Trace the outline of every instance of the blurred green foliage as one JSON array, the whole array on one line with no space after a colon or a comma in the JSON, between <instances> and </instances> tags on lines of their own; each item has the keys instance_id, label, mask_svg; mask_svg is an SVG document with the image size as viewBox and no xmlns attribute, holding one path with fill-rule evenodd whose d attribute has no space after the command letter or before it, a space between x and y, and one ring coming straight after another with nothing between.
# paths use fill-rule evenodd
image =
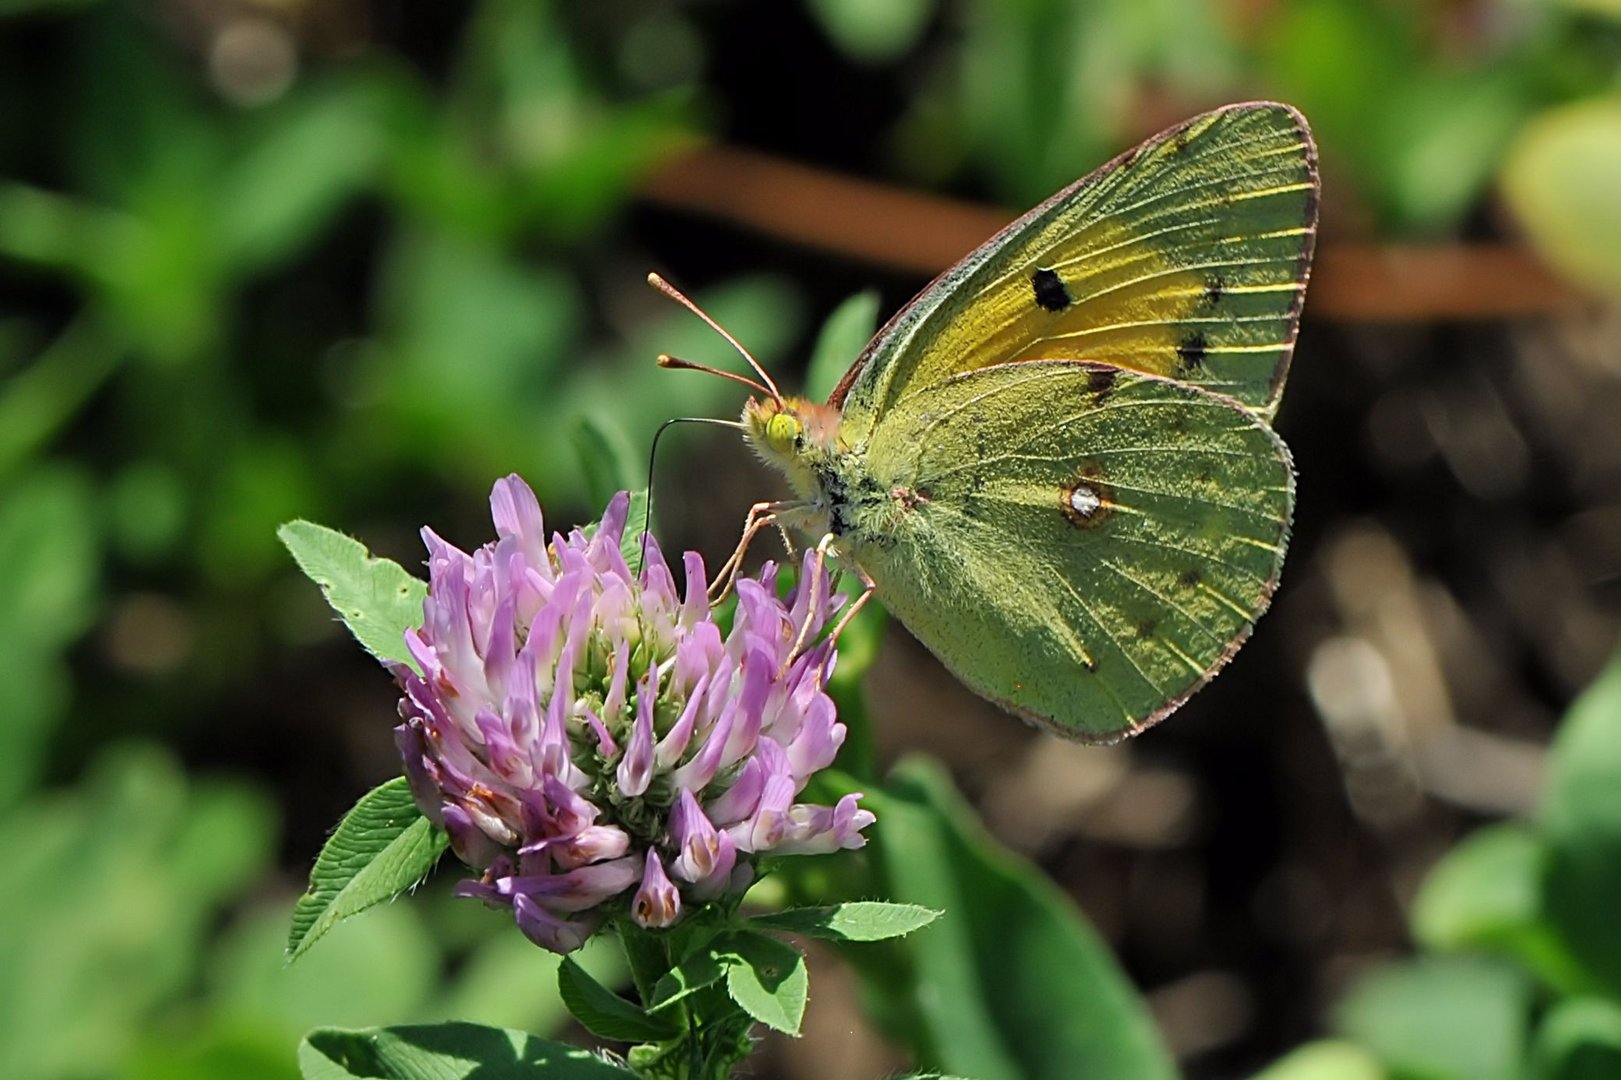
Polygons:
<instances>
[{"instance_id":1,"label":"blurred green foliage","mask_svg":"<svg viewBox=\"0 0 1621 1080\"><path fill-rule=\"evenodd\" d=\"M1610 95L1563 106L1540 115L1518 135L1504 164L1504 194L1551 264L1571 278L1597 292L1621 296L1621 261L1615 254L1621 247L1621 208L1614 196L1614 178L1621 173L1621 96Z\"/></svg>"},{"instance_id":2,"label":"blurred green foliage","mask_svg":"<svg viewBox=\"0 0 1621 1080\"><path fill-rule=\"evenodd\" d=\"M1365 1075L1418 1080L1596 1080L1621 1074L1621 954L1614 928L1617 896L1621 896L1621 687L1621 653L1565 717L1553 746L1551 774L1538 821L1532 825L1502 824L1478 832L1454 849L1431 871L1412 907L1412 933L1424 954L1364 973L1336 1009L1335 1024L1346 1043L1322 1043L1317 1054L1297 1054L1268 1070L1264 1080L1334 1080ZM1371 1061L1378 1066L1372 1073L1357 1073Z\"/></svg>"},{"instance_id":3,"label":"blurred green foliage","mask_svg":"<svg viewBox=\"0 0 1621 1080\"><path fill-rule=\"evenodd\" d=\"M1621 38L1616 5L1502 2L1461 5L1370 3L1363 0L1301 0L1255 5L1219 4L1201 0L1116 0L1078 5L1054 0L1023 0L1017 3L963 5L961 47L938 61L930 91L917 97L897 144L902 167L935 179L970 163L1010 206L1030 205L1088 169L1143 131L1142 100L1156 102L1152 122L1168 122L1190 111L1189 102L1212 104L1245 97L1271 97L1297 105L1310 118L1333 181L1327 197L1359 211L1382 233L1442 234L1457 228L1485 195L1511 142L1534 115L1565 101L1614 93Z\"/></svg>"},{"instance_id":4,"label":"blurred green foliage","mask_svg":"<svg viewBox=\"0 0 1621 1080\"><path fill-rule=\"evenodd\" d=\"M311 1024L460 1017L542 1030L560 1018L538 953L456 905L394 906L341 929L292 975L279 970L281 937L301 869L272 867L276 810L253 782L187 779L176 759L213 758L294 647L336 635L317 605L285 600L300 585L274 540L277 523L302 516L349 528L380 518L401 534L443 500L470 507L499 473L522 471L563 521L641 465L656 423L674 414L727 415L738 396L720 380L654 376L653 355L724 356L713 335L682 311L634 298L650 257L627 224L635 185L668 153L726 130L746 106L714 81L741 0L686 7L631 0L595 8L543 0L482 0L451 11L402 13L384 5L140 5L109 0L6 0L0 7L0 646L7 663L0 790L7 997L0 1074L39 1076L290 1076L294 1039ZM1220 101L1265 95L1304 107L1323 147L1338 233L1401 238L1520 229L1553 265L1587 287L1621 295L1621 223L1616 216L1621 6L1607 0L1495 0L1463 5L1297 0L1254 5L1183 1L804 0L793 33L749 43L761 71L810 28L855 70L883 74L903 104L890 115L828 117L866 132L874 170L1025 206L1085 171L1148 127ZM1540 1076L1574 1076L1619 1054L1621 959L1596 896L1618 896L1615 808L1582 763L1613 760L1614 732L1578 716L1543 823L1481 835L1445 864L1419 906L1414 931L1433 952L1475 948L1502 960L1465 977L1440 955L1346 1005L1343 1027L1395 1069L1435 1070L1407 1055L1379 1000L1458 978L1457 1023L1520 1017L1470 1054L1532 1061ZM763 357L803 347L809 301L779 280L747 277L696 290L701 303ZM877 305L862 299L826 331L811 380L825 389ZM1342 1042L1318 1055L1356 1074L1367 1053ZM386 683L377 680L376 725L387 726Z\"/></svg>"},{"instance_id":5,"label":"blurred green foliage","mask_svg":"<svg viewBox=\"0 0 1621 1080\"><path fill-rule=\"evenodd\" d=\"M1143 1003L1101 941L1068 900L1036 869L992 840L937 764L915 759L899 763L883 790L867 801L886 825L876 842L882 895L948 913L937 924L901 943L904 957L862 967L870 991L925 1064L951 1074L994 1080L1111 1076L1157 1080L1177 1073Z\"/></svg>"}]
</instances>

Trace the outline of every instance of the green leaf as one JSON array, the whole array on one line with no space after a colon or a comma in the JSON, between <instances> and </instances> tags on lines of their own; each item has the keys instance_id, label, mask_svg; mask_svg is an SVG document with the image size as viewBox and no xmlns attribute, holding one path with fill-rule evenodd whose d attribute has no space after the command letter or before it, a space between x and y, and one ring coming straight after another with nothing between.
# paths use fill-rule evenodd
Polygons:
<instances>
[{"instance_id":1,"label":"green leaf","mask_svg":"<svg viewBox=\"0 0 1621 1080\"><path fill-rule=\"evenodd\" d=\"M638 998L643 1001L653 1001L654 988L659 980L668 969L671 955L667 942L662 938L643 932L632 924L616 926L616 936L628 965Z\"/></svg>"},{"instance_id":2,"label":"green leaf","mask_svg":"<svg viewBox=\"0 0 1621 1080\"><path fill-rule=\"evenodd\" d=\"M821 327L807 371L805 387L806 395L815 401L827 399L875 332L879 305L879 294L874 290L865 290L844 300L828 317Z\"/></svg>"},{"instance_id":3,"label":"green leaf","mask_svg":"<svg viewBox=\"0 0 1621 1080\"><path fill-rule=\"evenodd\" d=\"M1584 12L1614 20L1621 19L1621 0L1561 0L1560 6L1580 12Z\"/></svg>"},{"instance_id":4,"label":"green leaf","mask_svg":"<svg viewBox=\"0 0 1621 1080\"><path fill-rule=\"evenodd\" d=\"M631 462L631 453L622 430L593 416L576 416L570 426L570 436L580 463L580 469L586 485L587 493L596 505L605 505L614 494L621 490L636 490L640 485Z\"/></svg>"},{"instance_id":5,"label":"green leaf","mask_svg":"<svg viewBox=\"0 0 1621 1080\"><path fill-rule=\"evenodd\" d=\"M304 1080L347 1080L360 1077L393 1080L526 1080L543 1075L553 1080L632 1080L637 1075L590 1053L524 1032L465 1023L448 1023L349 1030L330 1028L312 1031L299 1046L298 1063Z\"/></svg>"},{"instance_id":6,"label":"green leaf","mask_svg":"<svg viewBox=\"0 0 1621 1080\"><path fill-rule=\"evenodd\" d=\"M856 59L875 63L895 59L914 44L926 26L935 6L932 0L810 0L809 9L817 17L828 36L848 55Z\"/></svg>"},{"instance_id":7,"label":"green leaf","mask_svg":"<svg viewBox=\"0 0 1621 1080\"><path fill-rule=\"evenodd\" d=\"M1621 935L1616 934L1616 898L1621 896L1621 658L1619 654L1569 711L1556 736L1550 756L1550 772L1543 808L1544 835L1551 853L1543 892L1546 914L1568 950L1588 976L1614 996L1621 996Z\"/></svg>"},{"instance_id":8,"label":"green leaf","mask_svg":"<svg viewBox=\"0 0 1621 1080\"><path fill-rule=\"evenodd\" d=\"M650 1008L655 1011L661 1010L699 990L717 983L726 973L726 966L714 952L706 948L688 957L658 980L653 990Z\"/></svg>"},{"instance_id":9,"label":"green leaf","mask_svg":"<svg viewBox=\"0 0 1621 1080\"><path fill-rule=\"evenodd\" d=\"M732 953L727 970L727 990L732 999L755 1019L774 1029L792 1035L798 1035L808 994L808 975L803 956L793 947L766 935L744 931L726 937L722 945Z\"/></svg>"},{"instance_id":10,"label":"green leaf","mask_svg":"<svg viewBox=\"0 0 1621 1080\"><path fill-rule=\"evenodd\" d=\"M76 416L127 355L122 338L103 316L86 313L80 315L20 369L7 369L0 385L0 487L9 488L20 482L12 474ZM0 184L0 233L14 223L7 221L5 184ZM17 237L9 235L0 241L0 252Z\"/></svg>"},{"instance_id":11,"label":"green leaf","mask_svg":"<svg viewBox=\"0 0 1621 1080\"><path fill-rule=\"evenodd\" d=\"M824 907L800 908L757 916L749 920L748 925L753 929L783 931L832 940L866 942L901 937L929 924L943 913L913 904L900 904L877 901L859 901Z\"/></svg>"},{"instance_id":12,"label":"green leaf","mask_svg":"<svg viewBox=\"0 0 1621 1080\"><path fill-rule=\"evenodd\" d=\"M1477 205L1493 178L1504 151L1532 108L1520 73L1507 65L1467 71L1432 69L1411 74L1399 91L1380 95L1382 110L1383 159L1376 170L1396 223L1409 229L1434 230L1449 226Z\"/></svg>"},{"instance_id":13,"label":"green leaf","mask_svg":"<svg viewBox=\"0 0 1621 1080\"><path fill-rule=\"evenodd\" d=\"M390 560L372 557L361 543L341 533L300 519L281 526L277 533L304 573L320 586L326 598L364 648L381 660L403 662L417 669L404 645L404 632L422 624L426 585Z\"/></svg>"},{"instance_id":14,"label":"green leaf","mask_svg":"<svg viewBox=\"0 0 1621 1080\"><path fill-rule=\"evenodd\" d=\"M928 933L909 938L900 946L914 963L915 1011L927 1045L926 1064L985 1080L1084 1076L1150 1078L1176 1075L1146 1009L1105 947L1066 897L1035 869L990 839L937 765L915 758L899 765L885 791L867 796L880 822L876 845L887 881L882 891L896 899L948 913Z\"/></svg>"},{"instance_id":15,"label":"green leaf","mask_svg":"<svg viewBox=\"0 0 1621 1080\"><path fill-rule=\"evenodd\" d=\"M1524 1047L1526 1017L1531 1001L1530 984L1515 968L1474 956L1416 960L1376 970L1358 982L1337 1010L1335 1027L1373 1052L1393 1074L1437 1080L1515 1080Z\"/></svg>"},{"instance_id":16,"label":"green leaf","mask_svg":"<svg viewBox=\"0 0 1621 1080\"><path fill-rule=\"evenodd\" d=\"M1608 1080L1621 1075L1621 1006L1605 999L1578 998L1558 1002L1545 1016L1534 1041L1527 1075L1538 1080Z\"/></svg>"},{"instance_id":17,"label":"green leaf","mask_svg":"<svg viewBox=\"0 0 1621 1080\"><path fill-rule=\"evenodd\" d=\"M213 983L203 966L222 922L250 898L275 867L277 807L266 795L241 783L212 780L189 773L167 750L155 744L121 743L93 754L77 784L43 789L0 814L0 891L7 915L0 925L0 1077L56 1078L130 1076L129 1052L145 1033L182 1028L152 1022ZM63 866L72 866L75 888L41 888Z\"/></svg>"},{"instance_id":18,"label":"green leaf","mask_svg":"<svg viewBox=\"0 0 1621 1080\"><path fill-rule=\"evenodd\" d=\"M0 654L6 658L6 753L0 757L0 808L28 796L37 780L53 731L69 706L73 682L64 654L67 646L90 625L96 613L101 542L94 489L78 469L46 464L0 480L0 599Z\"/></svg>"},{"instance_id":19,"label":"green leaf","mask_svg":"<svg viewBox=\"0 0 1621 1080\"><path fill-rule=\"evenodd\" d=\"M1387 1080L1386 1072L1377 1060L1363 1048L1352 1043L1330 1040L1319 1040L1299 1047L1254 1076L1251 1080Z\"/></svg>"},{"instance_id":20,"label":"green leaf","mask_svg":"<svg viewBox=\"0 0 1621 1080\"><path fill-rule=\"evenodd\" d=\"M599 983L570 958L564 957L558 969L558 983L560 995L574 1017L589 1031L602 1038L627 1042L659 1042L676 1037L681 1032L673 1023L651 1014L621 997Z\"/></svg>"},{"instance_id":21,"label":"green leaf","mask_svg":"<svg viewBox=\"0 0 1621 1080\"><path fill-rule=\"evenodd\" d=\"M1523 127L1507 153L1501 172L1503 193L1541 256L1573 281L1612 296L1621 296L1621 207L1615 199L1612 178L1621 172L1621 100L1609 96L1548 110Z\"/></svg>"},{"instance_id":22,"label":"green leaf","mask_svg":"<svg viewBox=\"0 0 1621 1080\"><path fill-rule=\"evenodd\" d=\"M1429 873L1414 903L1412 921L1415 940L1429 948L1442 950L1474 947L1491 943L1537 920L1543 852L1535 833L1517 823L1484 828L1457 844Z\"/></svg>"},{"instance_id":23,"label":"green leaf","mask_svg":"<svg viewBox=\"0 0 1621 1080\"><path fill-rule=\"evenodd\" d=\"M374 105L377 95L357 80L304 88L263 113L263 125L240 158L220 177L216 192L219 202L215 239L222 249L222 260L242 271L255 270L282 260L305 248L374 171L382 150L382 130Z\"/></svg>"},{"instance_id":24,"label":"green leaf","mask_svg":"<svg viewBox=\"0 0 1621 1080\"><path fill-rule=\"evenodd\" d=\"M448 844L446 833L433 827L418 809L404 777L388 781L363 797L344 817L316 860L308 889L295 906L287 948L289 962L298 958L314 941L339 922L411 888L430 871Z\"/></svg>"},{"instance_id":25,"label":"green leaf","mask_svg":"<svg viewBox=\"0 0 1621 1080\"><path fill-rule=\"evenodd\" d=\"M340 924L290 967L285 960L287 913L284 906L252 908L238 916L210 944L207 973L208 1003L218 1014L254 1019L278 1035L284 1049L316 1027L362 1027L398 1023L404 1018L417 1022L471 1018L458 1014L432 1011L432 999L442 984L447 959L442 927L434 925L425 904L381 904L362 917ZM520 936L509 933L534 953L534 946Z\"/></svg>"},{"instance_id":26,"label":"green leaf","mask_svg":"<svg viewBox=\"0 0 1621 1080\"><path fill-rule=\"evenodd\" d=\"M471 936L472 951L457 964L455 975L428 1012L420 1014L397 1011L380 1021L350 1021L354 1024L397 1021L402 1015L426 1021L454 1019L539 1032L558 1032L569 1020L569 1012L558 991L556 971L564 957L537 947L525 937L490 922L489 913L445 893L436 891L431 915L454 920ZM629 976L624 953L612 935L598 935L569 956L601 984L618 985ZM324 956L328 946L316 954L305 960L306 965ZM406 910L404 905L392 905L385 910ZM357 923L364 926L375 920L375 915ZM417 910L425 905L413 904L408 910ZM445 931L439 930L440 941L444 943Z\"/></svg>"},{"instance_id":27,"label":"green leaf","mask_svg":"<svg viewBox=\"0 0 1621 1080\"><path fill-rule=\"evenodd\" d=\"M648 531L649 498L646 489L631 491L629 514L621 542L621 554L633 573L637 573L644 564L643 550L643 535Z\"/></svg>"},{"instance_id":28,"label":"green leaf","mask_svg":"<svg viewBox=\"0 0 1621 1080\"><path fill-rule=\"evenodd\" d=\"M1502 824L1480 830L1454 847L1428 875L1415 901L1412 914L1413 936L1419 944L1436 951L1486 950L1514 958L1555 986L1573 990L1584 984L1579 967L1545 919L1542 907L1542 886L1548 860L1547 847L1531 829L1519 824Z\"/></svg>"},{"instance_id":29,"label":"green leaf","mask_svg":"<svg viewBox=\"0 0 1621 1080\"><path fill-rule=\"evenodd\" d=\"M426 226L401 230L382 269L379 300L387 347L396 354L387 391L403 419L420 422L426 429L409 435L429 438L434 446L467 449L484 447L495 436L506 440L505 461L534 433L536 408L559 404L553 398L555 366L570 352L584 306L575 281L557 266L520 259L503 246L480 242L453 229ZM552 414L559 435L564 434L563 412Z\"/></svg>"},{"instance_id":30,"label":"green leaf","mask_svg":"<svg viewBox=\"0 0 1621 1080\"><path fill-rule=\"evenodd\" d=\"M9 658L19 651L50 655L75 639L91 622L96 611L96 569L101 557L94 490L80 469L46 464L12 478L0 489L0 619L0 649Z\"/></svg>"}]
</instances>

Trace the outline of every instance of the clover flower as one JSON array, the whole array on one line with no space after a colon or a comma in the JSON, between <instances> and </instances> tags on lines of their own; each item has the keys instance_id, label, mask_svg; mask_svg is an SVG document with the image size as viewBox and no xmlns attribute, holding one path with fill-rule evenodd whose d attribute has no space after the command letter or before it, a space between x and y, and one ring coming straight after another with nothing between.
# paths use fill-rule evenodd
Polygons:
<instances>
[{"instance_id":1,"label":"clover flower","mask_svg":"<svg viewBox=\"0 0 1621 1080\"><path fill-rule=\"evenodd\" d=\"M729 634L712 617L702 559L687 552L683 596L650 534L645 536L644 568L635 575L620 550L630 501L623 491L611 500L596 531L546 537L539 503L515 474L497 482L490 499L498 539L469 555L424 529L431 573L423 627L407 632L407 646L421 673L398 663L392 669L404 692L396 738L416 800L423 813L447 831L454 853L483 876L460 884L457 893L511 908L518 925L533 942L560 953L576 949L617 909L645 928L672 925L687 906L738 893L752 881L757 857L861 847L872 816L849 794L832 807L794 802L812 774L831 763L846 733L824 688L836 658L833 641L817 639L833 610L827 573L807 552L797 587L786 601L778 598L774 565L736 583L738 602Z\"/></svg>"}]
</instances>

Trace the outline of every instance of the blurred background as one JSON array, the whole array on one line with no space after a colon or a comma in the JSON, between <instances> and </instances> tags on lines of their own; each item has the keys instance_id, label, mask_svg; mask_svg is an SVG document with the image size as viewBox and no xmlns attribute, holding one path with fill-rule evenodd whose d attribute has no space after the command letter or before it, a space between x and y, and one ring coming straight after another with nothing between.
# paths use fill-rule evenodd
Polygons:
<instances>
[{"instance_id":1,"label":"blurred background","mask_svg":"<svg viewBox=\"0 0 1621 1080\"><path fill-rule=\"evenodd\" d=\"M277 523L307 516L418 569L421 523L468 548L490 536L485 498L497 474L524 473L557 523L594 518L604 483L642 475L655 426L669 415L735 415L739 387L653 367L658 351L737 368L721 341L641 282L655 268L686 288L790 386L799 384L821 322L849 295L871 287L881 317L1008 218L1142 137L1210 105L1266 96L1302 107L1321 144L1324 190L1318 265L1278 426L1300 468L1300 507L1282 592L1235 665L1166 725L1120 748L1082 749L1039 736L962 691L899 627L890 627L865 683L881 759L919 748L943 758L997 837L1050 872L1106 938L1189 1076L1243 1076L1323 1033L1359 1034L1358 980L1411 952L1414 893L1441 855L1480 825L1534 814L1558 717L1611 655L1621 621L1621 10L1615 0L798 0L371 2L364 0L0 0L0 852L0 1075L22 1077L294 1077L293 1047L306 1028L456 1017L554 1032L562 1018L541 953L442 881L340 928L291 971L281 968L287 917L327 829L365 789L395 774L392 684L348 638L275 540ZM654 514L665 547L729 553L746 506L779 490L728 432L685 427L662 443ZM848 976L820 965L804 1040L771 1040L756 1076L877 1076L909 1059L862 1020Z\"/></svg>"}]
</instances>

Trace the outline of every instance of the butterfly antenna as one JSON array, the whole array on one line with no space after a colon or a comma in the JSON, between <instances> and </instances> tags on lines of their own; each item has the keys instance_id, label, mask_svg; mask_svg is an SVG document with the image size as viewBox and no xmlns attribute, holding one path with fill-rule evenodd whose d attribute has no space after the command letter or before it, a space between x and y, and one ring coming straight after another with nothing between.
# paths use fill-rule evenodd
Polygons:
<instances>
[{"instance_id":1,"label":"butterfly antenna","mask_svg":"<svg viewBox=\"0 0 1621 1080\"><path fill-rule=\"evenodd\" d=\"M669 369L694 370L712 374L747 386L766 396L778 398L774 390L763 385L757 381L735 373L661 353L657 358L658 366Z\"/></svg>"},{"instance_id":2,"label":"butterfly antenna","mask_svg":"<svg viewBox=\"0 0 1621 1080\"><path fill-rule=\"evenodd\" d=\"M728 377L760 389L780 404L783 400L779 389L766 371L744 346L693 301L656 272L649 272L647 279L650 285L694 313L723 338L742 356L764 385L761 386L741 377L727 375L719 370L664 356L659 357L661 366L706 371Z\"/></svg>"},{"instance_id":3,"label":"butterfly antenna","mask_svg":"<svg viewBox=\"0 0 1621 1080\"><path fill-rule=\"evenodd\" d=\"M639 579L645 568L648 538L651 534L651 527L654 499L654 481L656 457L660 440L665 431L674 425L682 423L699 423L743 429L744 425L738 422L706 417L676 417L664 421L657 430L653 439L648 462L646 490L647 494L646 516L640 551L640 558L636 573ZM716 374L727 375L717 370Z\"/></svg>"}]
</instances>

